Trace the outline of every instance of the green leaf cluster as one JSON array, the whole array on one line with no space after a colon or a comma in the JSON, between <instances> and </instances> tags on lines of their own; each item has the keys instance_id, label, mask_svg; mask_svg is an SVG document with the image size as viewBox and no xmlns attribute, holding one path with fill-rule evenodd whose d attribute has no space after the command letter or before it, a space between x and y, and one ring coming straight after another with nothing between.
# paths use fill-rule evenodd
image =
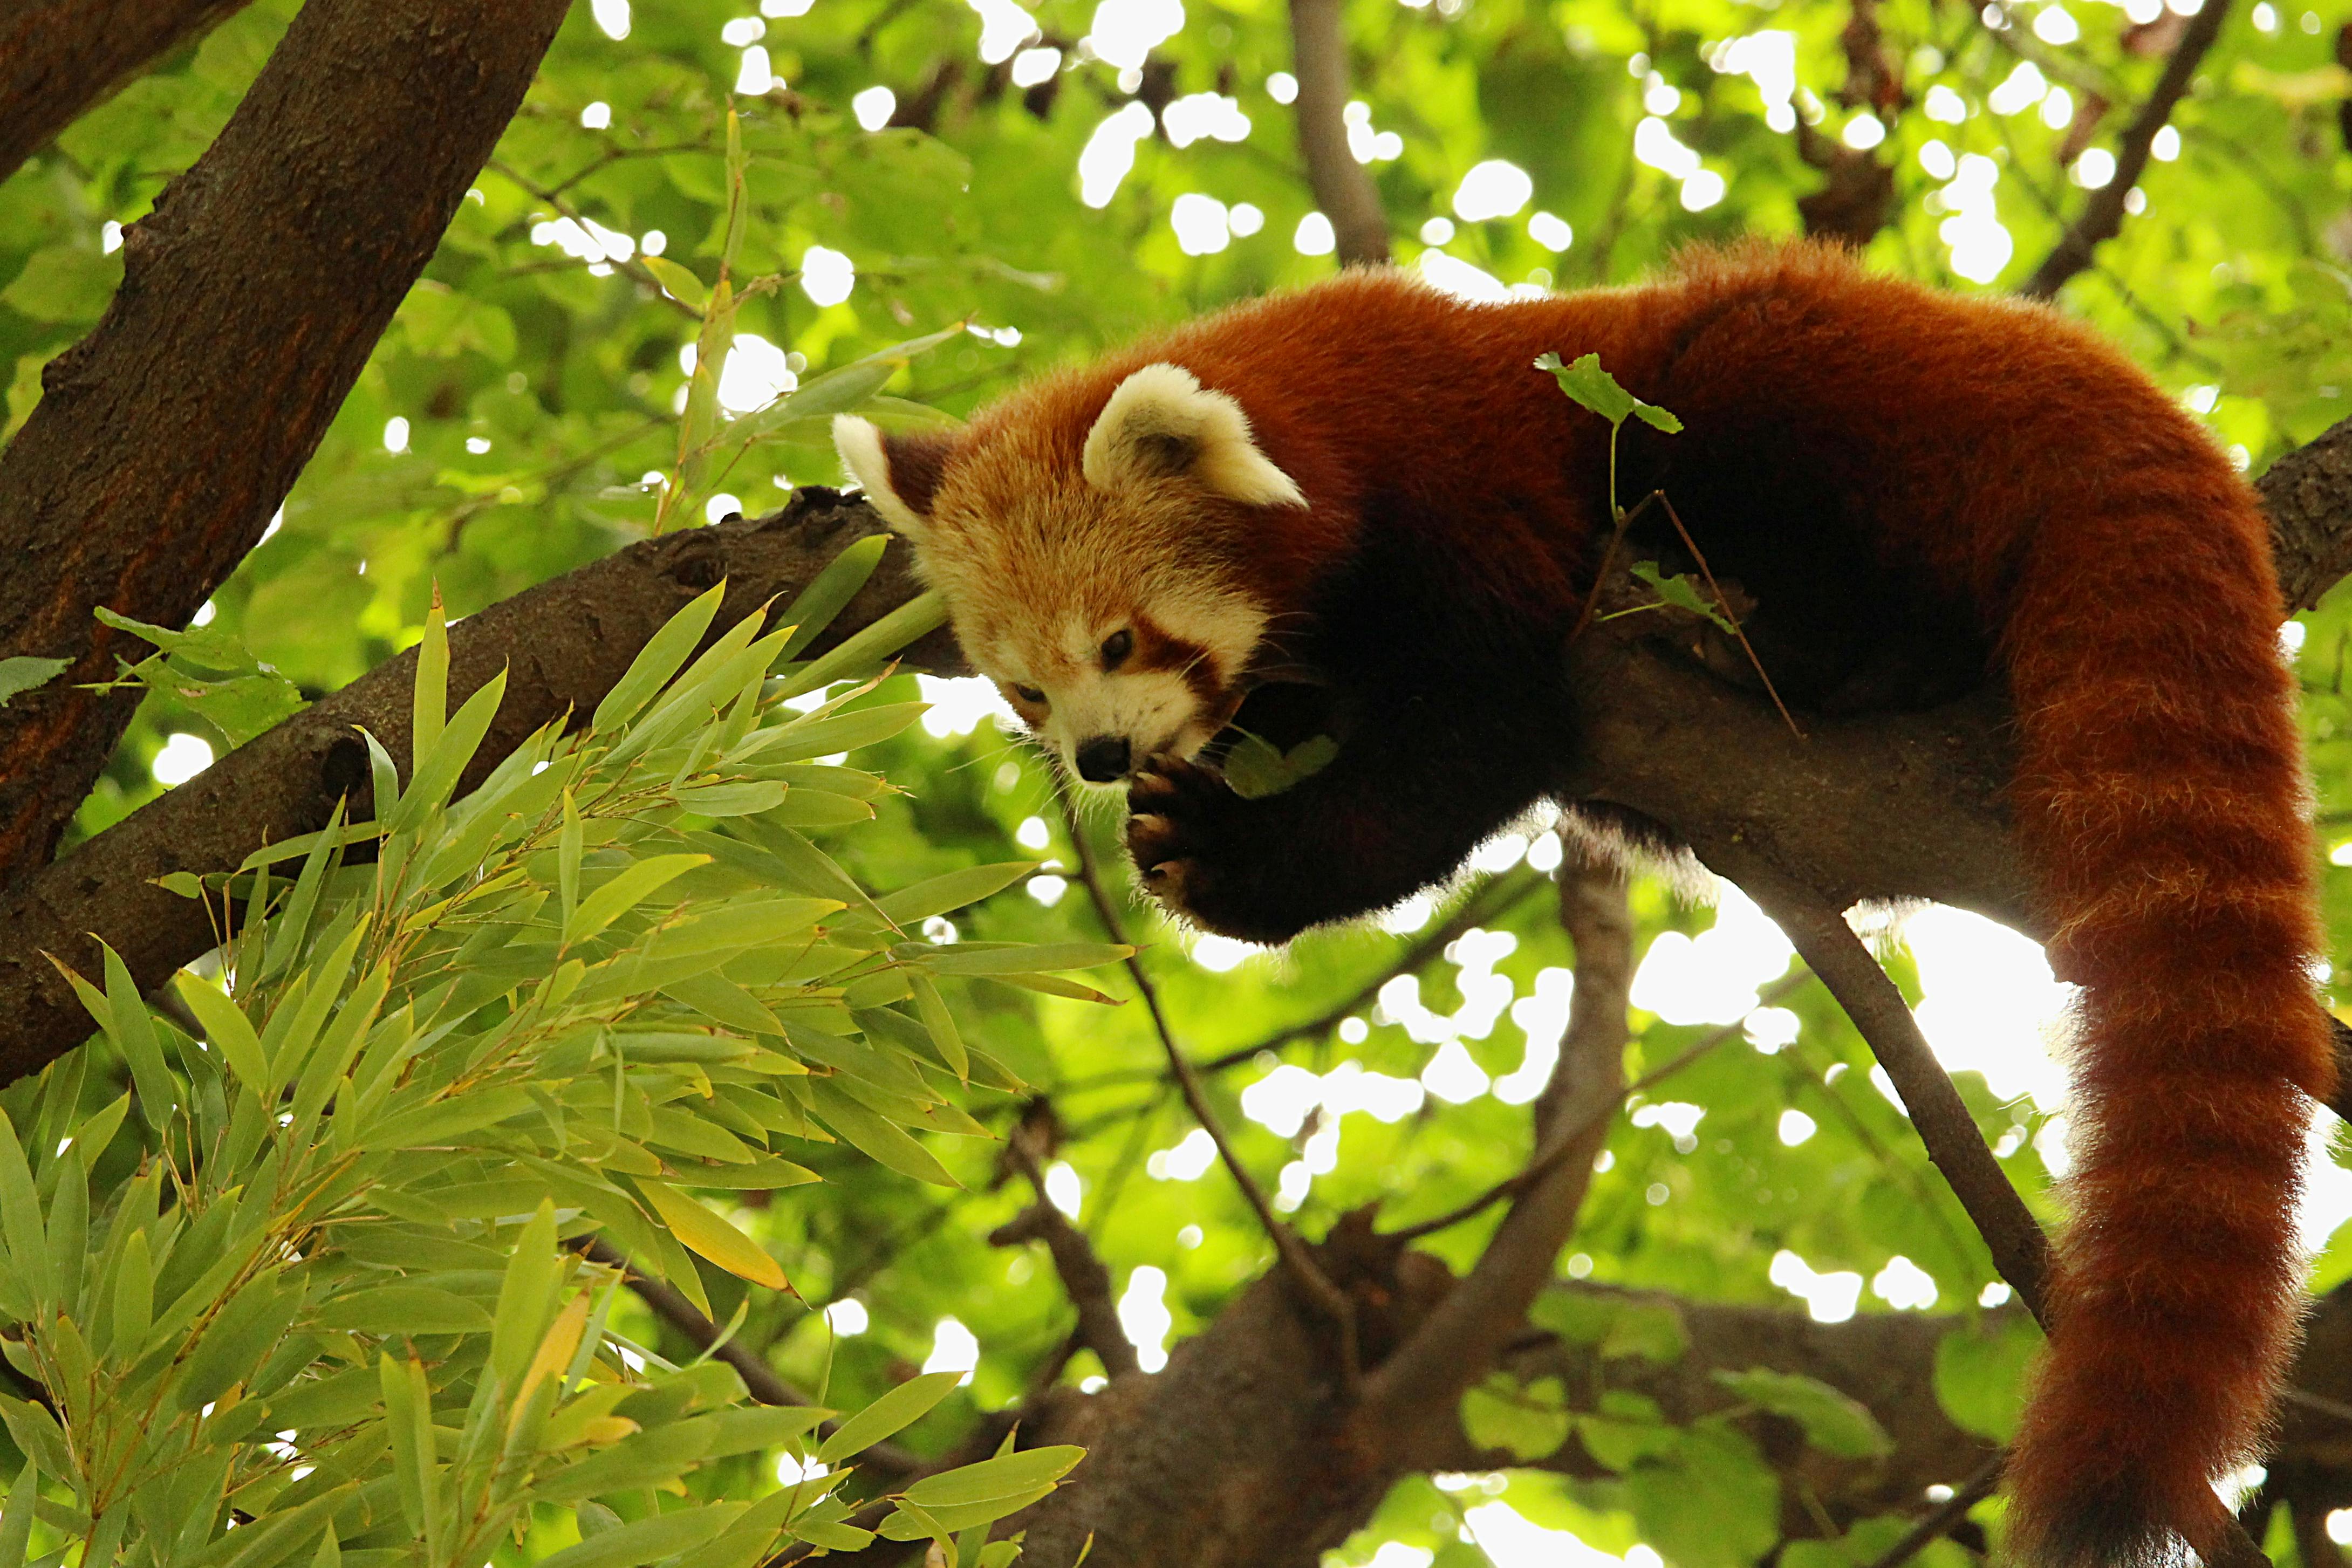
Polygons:
<instances>
[{"instance_id":1,"label":"green leaf cluster","mask_svg":"<svg viewBox=\"0 0 2352 1568\"><path fill-rule=\"evenodd\" d=\"M971 974L1056 985L1051 972L1114 961L1122 947L930 942L906 925L992 894L1028 866L973 868L873 896L807 834L867 818L889 788L878 776L820 758L881 741L913 721L916 705L869 703L870 680L818 704L788 705L807 670L781 663L803 623L754 616L713 635L714 588L656 634L583 730L533 735L463 800L451 795L502 700L502 676L447 711L446 637L436 612L418 660L414 752L404 771L374 742L373 815L258 852L239 873L184 888L236 930L204 972L179 975L171 1012L151 1009L111 949L96 977L70 974L101 1035L22 1090L0 1116L0 1346L44 1398L0 1394L34 1503L5 1517L90 1560L257 1568L326 1554L364 1563L477 1564L502 1541L576 1531L545 1560L575 1568L675 1557L751 1567L790 1541L843 1546L866 1538L840 1490L857 1454L935 1403L957 1378L919 1379L815 1441L822 1408L745 1409L740 1378L721 1363L670 1364L613 1322L621 1277L581 1254L596 1239L709 1310L698 1261L782 1291L788 1278L730 1209L817 1178L785 1154L840 1142L920 1181L956 1186L929 1143L984 1134L958 1103L970 1085L1018 1089L1003 1063L961 1040L939 992ZM1042 1448L926 1478L899 1502L901 1515L968 1532L1044 1495L1079 1455ZM737 1456L781 1451L818 1463L799 1483L673 1502L684 1479ZM100 1052L128 1067L129 1089L86 1110L90 1061ZM839 570L816 597L845 599Z\"/></svg>"}]
</instances>

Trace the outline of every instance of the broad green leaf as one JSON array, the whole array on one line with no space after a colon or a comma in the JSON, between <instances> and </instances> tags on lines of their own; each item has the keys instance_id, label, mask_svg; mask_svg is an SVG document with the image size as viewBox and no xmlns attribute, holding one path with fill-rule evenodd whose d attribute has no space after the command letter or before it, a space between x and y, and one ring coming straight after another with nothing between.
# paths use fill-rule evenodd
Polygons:
<instances>
[{"instance_id":1,"label":"broad green leaf","mask_svg":"<svg viewBox=\"0 0 2352 1568\"><path fill-rule=\"evenodd\" d=\"M1631 575L1658 594L1660 601L1675 609L1704 616L1727 632L1735 632L1738 629L1708 593L1703 592L1697 580L1686 574L1662 574L1654 561L1635 561L1630 568Z\"/></svg>"},{"instance_id":2,"label":"broad green leaf","mask_svg":"<svg viewBox=\"0 0 2352 1568\"><path fill-rule=\"evenodd\" d=\"M1225 779L1234 793L1248 800L1283 793L1328 767L1339 757L1339 745L1329 735L1312 736L1285 753L1259 736L1246 734L1226 757L1223 768Z\"/></svg>"},{"instance_id":3,"label":"broad green leaf","mask_svg":"<svg viewBox=\"0 0 2352 1568\"><path fill-rule=\"evenodd\" d=\"M1834 1387L1810 1377L1760 1367L1743 1371L1717 1369L1712 1376L1748 1403L1799 1423L1814 1448L1849 1458L1882 1458L1893 1451L1893 1440L1867 1407Z\"/></svg>"},{"instance_id":4,"label":"broad green leaf","mask_svg":"<svg viewBox=\"0 0 2352 1568\"><path fill-rule=\"evenodd\" d=\"M1460 1413L1464 1432L1479 1448L1503 1449L1523 1463L1534 1463L1558 1451L1567 1439L1572 1422L1559 1379L1546 1376L1523 1385L1499 1372L1464 1393Z\"/></svg>"},{"instance_id":5,"label":"broad green leaf","mask_svg":"<svg viewBox=\"0 0 2352 1568\"><path fill-rule=\"evenodd\" d=\"M71 666L72 660L18 655L0 660L0 708L5 707L11 699L26 692L44 686ZM5 1533L0 1533L0 1540L5 1540Z\"/></svg>"}]
</instances>

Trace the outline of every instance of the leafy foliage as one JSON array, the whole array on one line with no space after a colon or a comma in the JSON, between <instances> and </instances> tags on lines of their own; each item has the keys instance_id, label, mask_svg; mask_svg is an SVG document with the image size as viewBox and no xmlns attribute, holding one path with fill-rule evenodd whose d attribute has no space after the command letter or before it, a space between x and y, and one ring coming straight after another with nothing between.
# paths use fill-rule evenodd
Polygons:
<instances>
[{"instance_id":1,"label":"leafy foliage","mask_svg":"<svg viewBox=\"0 0 2352 1568\"><path fill-rule=\"evenodd\" d=\"M0 1397L0 1418L36 1474L63 1484L37 1530L82 1541L84 1558L268 1566L321 1550L371 1560L474 1564L499 1542L577 1531L556 1563L758 1563L786 1541L855 1545L842 1469L787 1487L664 1508L647 1496L740 1455L783 1449L837 1467L907 1422L956 1380L919 1379L814 1443L822 1408L743 1409L741 1379L721 1363L671 1365L610 1323L620 1279L561 1245L594 1235L709 1310L697 1256L748 1281L790 1290L773 1257L698 1188L739 1203L817 1179L775 1150L842 1140L898 1172L953 1186L925 1139L983 1132L955 1103L969 1082L1010 1092L1020 1081L912 998L969 972L1014 977L1117 959L1115 946L940 944L910 937L897 915L950 909L1003 884L1003 873L950 874L874 899L805 833L870 818L882 779L816 758L884 739L917 716L914 705L866 703L871 682L816 705L787 706L811 669L769 674L802 630L792 613L764 635L758 616L706 640L722 590L713 588L652 640L583 733L535 735L460 802L449 796L500 703L502 675L446 713L444 627L427 622L408 787L374 740L374 819L260 851L238 874L189 890L237 925L211 977L180 976L181 1022L152 1011L110 949L98 979L71 977L133 1087L84 1114L89 1051L55 1064L19 1102L35 1155L0 1124L0 1313L21 1327L5 1354L46 1398ZM881 1526L921 1538L980 1527L1048 1490L1078 1452L1047 1448L925 1478Z\"/></svg>"}]
</instances>

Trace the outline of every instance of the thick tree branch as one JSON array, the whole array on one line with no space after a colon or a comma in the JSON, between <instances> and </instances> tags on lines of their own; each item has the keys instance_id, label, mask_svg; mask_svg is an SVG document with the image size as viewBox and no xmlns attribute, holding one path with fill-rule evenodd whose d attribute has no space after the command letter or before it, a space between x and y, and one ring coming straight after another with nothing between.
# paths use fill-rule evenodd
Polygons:
<instances>
[{"instance_id":1,"label":"thick tree branch","mask_svg":"<svg viewBox=\"0 0 2352 1568\"><path fill-rule=\"evenodd\" d=\"M0 1082L33 1071L85 1040L92 1025L42 953L87 969L96 962L91 932L114 944L142 987L151 988L216 941L203 906L152 886L152 879L175 871L205 873L231 869L256 848L323 827L339 798L363 795L369 770L356 731L363 727L405 761L415 663L405 653L242 747L38 873L0 908ZM867 508L813 486L776 515L677 533L643 543L484 610L450 629L452 700L461 700L503 667L509 676L505 700L467 779L470 785L541 725L593 709L655 631L693 597L723 579L730 589L718 625L728 625L772 599L788 599L845 544L882 526ZM844 636L912 597L915 584L895 549L828 633ZM960 668L951 640L939 632L912 651L924 668Z\"/></svg>"},{"instance_id":2,"label":"thick tree branch","mask_svg":"<svg viewBox=\"0 0 2352 1568\"><path fill-rule=\"evenodd\" d=\"M1333 225L1338 260L1343 265L1379 265L1390 260L1388 226L1379 194L1367 169L1357 162L1349 147L1344 116L1350 91L1342 0L1292 0L1289 10L1297 92L1295 110L1301 153L1316 204Z\"/></svg>"},{"instance_id":3,"label":"thick tree branch","mask_svg":"<svg viewBox=\"0 0 2352 1568\"><path fill-rule=\"evenodd\" d=\"M2231 0L2205 0L2201 9L2189 21L2157 85L2130 122L2118 144L2115 173L2106 184L2091 193L2076 220L2019 292L2032 298L2052 298L2067 280L2090 265L2097 245L2119 233L2127 198L2146 170L2155 138L2193 83L2196 69L2221 32Z\"/></svg>"},{"instance_id":4,"label":"thick tree branch","mask_svg":"<svg viewBox=\"0 0 2352 1568\"><path fill-rule=\"evenodd\" d=\"M310 0L212 147L123 235L124 280L97 329L44 369L45 395L0 461L0 654L70 658L65 677L0 709L0 886L13 885L42 865L109 757L139 699L134 691L84 690L144 647L93 621L95 605L165 625L184 625L254 543L309 457L517 107L569 3L534 0L486 7L465 0Z\"/></svg>"},{"instance_id":5,"label":"thick tree branch","mask_svg":"<svg viewBox=\"0 0 2352 1568\"><path fill-rule=\"evenodd\" d=\"M28 0L0 11L0 180L4 180L80 115L115 92L154 60L242 8L248 0Z\"/></svg>"}]
</instances>

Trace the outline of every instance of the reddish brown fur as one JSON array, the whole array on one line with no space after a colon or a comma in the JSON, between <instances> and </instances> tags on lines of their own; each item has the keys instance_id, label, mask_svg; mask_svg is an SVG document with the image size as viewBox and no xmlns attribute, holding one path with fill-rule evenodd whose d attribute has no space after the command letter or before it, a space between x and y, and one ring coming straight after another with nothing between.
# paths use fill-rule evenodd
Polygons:
<instances>
[{"instance_id":1,"label":"reddish brown fur","mask_svg":"<svg viewBox=\"0 0 2352 1568\"><path fill-rule=\"evenodd\" d=\"M1828 249L1755 247L1694 256L1656 284L1499 306L1465 306L1392 273L1362 273L1222 314L1019 394L982 415L938 478L942 502L1070 481L1093 418L1129 371L1165 359L1240 402L1264 451L1309 497L1307 511L1200 506L1197 535L1146 546L1205 549L1270 612L1317 612L1328 663L1372 662L1362 684L1411 684L1424 666L1444 671L1446 716L1373 704L1403 739L1361 742L1364 768L1262 805L1201 804L1237 852L1220 863L1205 837L1168 894L1204 924L1265 940L1433 881L1540 788L1541 756L1573 745L1539 672L1574 620L1604 516L1604 428L1528 366L1538 351L1592 352L1631 390L1677 413L1685 435L1627 434L1625 500L1662 483L1714 559L1780 616L1793 671L1813 652L1824 702L1845 667L1884 647L1994 664L2017 710L2016 832L2044 901L2058 971L2083 986L2073 1210L2053 1282L2053 1338L2011 1461L2013 1536L2027 1561L2067 1567L2158 1561L2169 1527L2202 1547L2221 1518L2208 1483L2254 1454L2298 1312L2294 1207L2308 1102L2330 1087L2330 1049L2306 965L2319 946L2299 751L2264 528L2249 489L2203 431L2107 343L2043 308L1952 297L1868 273ZM1331 599L1341 568L1462 614L1445 632L1328 624L1382 598ZM1505 763L1494 783L1421 774L1430 744ZM1390 636L1412 656L1378 664ZM1253 858L1281 868L1250 883Z\"/></svg>"}]
</instances>

